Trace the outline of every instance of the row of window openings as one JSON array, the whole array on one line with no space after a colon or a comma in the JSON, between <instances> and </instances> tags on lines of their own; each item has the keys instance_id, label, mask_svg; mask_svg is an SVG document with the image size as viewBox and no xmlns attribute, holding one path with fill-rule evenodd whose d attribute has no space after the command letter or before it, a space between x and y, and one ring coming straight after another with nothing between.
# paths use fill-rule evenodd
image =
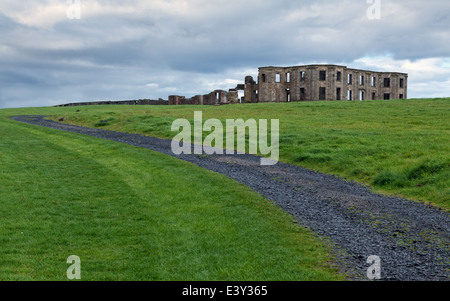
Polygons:
<instances>
[{"instance_id":1,"label":"row of window openings","mask_svg":"<svg viewBox=\"0 0 450 301\"><path fill-rule=\"evenodd\" d=\"M326 100L326 89L325 87L321 87L320 89L319 87L319 100ZM305 88L301 88L300 91L300 100L306 100L306 93ZM337 88L336 91L336 100L341 100L341 88ZM352 90L348 90L347 93L347 100L353 100ZM359 95L359 100L365 100L365 92L360 90ZM386 101L387 100L391 99L391 94L389 93L384 93L383 97ZM287 95L287 101L290 102L290 89L286 89ZM377 97L376 92L372 92L372 100L376 100ZM404 95L403 94L399 94L399 99L403 99Z\"/></svg>"},{"instance_id":2,"label":"row of window openings","mask_svg":"<svg viewBox=\"0 0 450 301\"><path fill-rule=\"evenodd\" d=\"M321 81L325 81L326 79L326 71L320 71L319 76L319 80ZM383 83L384 87L388 88L391 86L390 79L391 78L384 78L384 82ZM359 79L359 83L360 85L364 85L365 83L365 79L364 75L360 75ZM281 74L276 74L275 79L276 84L281 82ZM376 77L371 77L371 86L374 87L376 86L376 81L377 81ZM286 82L289 83L291 82L291 75L290 73L286 73ZM352 74L348 74L347 82L348 84L352 84ZM341 72L337 72L337 81L341 81L342 77L342 73ZM300 75L300 79L303 80L306 78L306 72L301 72ZM404 87L404 80L402 77L399 82L400 89ZM262 82L266 82L266 75L262 73Z\"/></svg>"},{"instance_id":3,"label":"row of window openings","mask_svg":"<svg viewBox=\"0 0 450 301\"><path fill-rule=\"evenodd\" d=\"M280 83L281 81L281 74L276 74L275 77L275 81L276 83ZM291 75L290 73L286 73L286 82L289 83L291 82ZM306 77L306 72L301 72L300 75L301 80L304 80ZM266 82L266 75L264 74L262 74L262 82Z\"/></svg>"}]
</instances>

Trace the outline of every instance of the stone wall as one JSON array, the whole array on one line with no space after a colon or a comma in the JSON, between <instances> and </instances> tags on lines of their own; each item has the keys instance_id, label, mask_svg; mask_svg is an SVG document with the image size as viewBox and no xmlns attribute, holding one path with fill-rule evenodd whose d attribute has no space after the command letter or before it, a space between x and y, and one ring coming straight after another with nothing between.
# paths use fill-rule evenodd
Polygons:
<instances>
[{"instance_id":1,"label":"stone wall","mask_svg":"<svg viewBox=\"0 0 450 301\"><path fill-rule=\"evenodd\" d=\"M199 95L189 98L184 96L174 95L169 96L168 101L162 100L151 100L145 99L139 100L107 101L72 103L58 106L110 105L222 105L242 103L275 102L282 102L352 100L401 99L407 99L408 74L392 72L378 72L348 68L344 66L334 65L306 65L302 66L282 67L260 67L257 82L250 76L246 76L243 84L238 85L233 89L225 90L216 90L204 95ZM239 100L239 91L244 91L244 96Z\"/></svg>"},{"instance_id":2,"label":"stone wall","mask_svg":"<svg viewBox=\"0 0 450 301\"><path fill-rule=\"evenodd\" d=\"M216 90L204 95L197 95L188 99L184 96L174 95L170 95L168 99L169 105L222 105L239 103L238 95L238 91L235 89L230 89L228 92L223 90Z\"/></svg>"},{"instance_id":3,"label":"stone wall","mask_svg":"<svg viewBox=\"0 0 450 301\"><path fill-rule=\"evenodd\" d=\"M311 101L328 100L326 101L341 100L361 100L390 99L407 98L407 83L408 75L404 73L378 72L354 69L350 69L344 66L330 65L307 65L305 66L281 67L265 67L259 68L258 85L252 89L257 89L258 97L258 102L278 102Z\"/></svg>"},{"instance_id":4,"label":"stone wall","mask_svg":"<svg viewBox=\"0 0 450 301\"><path fill-rule=\"evenodd\" d=\"M112 101L103 101L87 102L71 103L60 105L56 105L55 107L79 106L100 105L167 105L170 103L167 101L162 99L158 100L140 99L142 100L134 100Z\"/></svg>"}]
</instances>

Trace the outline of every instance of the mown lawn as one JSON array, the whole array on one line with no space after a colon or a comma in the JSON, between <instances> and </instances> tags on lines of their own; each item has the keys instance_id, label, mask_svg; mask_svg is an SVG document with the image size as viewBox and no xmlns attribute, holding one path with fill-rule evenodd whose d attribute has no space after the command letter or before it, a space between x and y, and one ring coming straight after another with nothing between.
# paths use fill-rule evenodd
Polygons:
<instances>
[{"instance_id":1,"label":"mown lawn","mask_svg":"<svg viewBox=\"0 0 450 301\"><path fill-rule=\"evenodd\" d=\"M186 162L147 150L91 137L24 124L10 120L7 116L27 114L50 114L67 117L69 121L93 125L101 119L114 115L110 128L139 131L155 134L151 127L164 127L173 116L191 113L190 108L124 107L85 107L78 112L76 108L37 108L0 110L0 280L66 280L67 258L72 255L80 256L82 280L281 280L344 280L330 264L333 260L328 247L310 232L297 225L292 218L276 206L245 187L225 177L202 169ZM204 108L210 115L214 114L213 108ZM147 115L161 121L156 123ZM225 111L233 108L218 108ZM141 119L141 123L132 122Z\"/></svg>"},{"instance_id":2,"label":"mown lawn","mask_svg":"<svg viewBox=\"0 0 450 301\"><path fill-rule=\"evenodd\" d=\"M65 108L52 118L65 117L67 123L135 133L171 139L176 133L171 132L171 123L178 118L186 118L193 121L194 111L202 111L204 120L211 118L219 118L225 124L225 119L280 119L280 160L319 171L336 175L368 185L378 192L402 196L415 200L433 204L445 209L450 210L450 98L446 99L423 99L355 102L315 102L264 104L250 104L214 107L216 106L105 106Z\"/></svg>"}]
</instances>

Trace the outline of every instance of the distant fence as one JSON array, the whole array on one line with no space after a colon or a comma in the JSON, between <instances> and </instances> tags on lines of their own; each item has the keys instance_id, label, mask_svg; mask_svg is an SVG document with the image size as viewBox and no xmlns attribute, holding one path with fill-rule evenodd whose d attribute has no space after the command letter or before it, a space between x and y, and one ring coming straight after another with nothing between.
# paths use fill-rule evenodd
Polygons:
<instances>
[{"instance_id":1,"label":"distant fence","mask_svg":"<svg viewBox=\"0 0 450 301\"><path fill-rule=\"evenodd\" d=\"M135 100L113 101L104 101L86 102L72 103L60 105L56 105L55 107L81 106L100 105L169 105L168 101L164 100L156 100L142 99L140 100Z\"/></svg>"}]
</instances>

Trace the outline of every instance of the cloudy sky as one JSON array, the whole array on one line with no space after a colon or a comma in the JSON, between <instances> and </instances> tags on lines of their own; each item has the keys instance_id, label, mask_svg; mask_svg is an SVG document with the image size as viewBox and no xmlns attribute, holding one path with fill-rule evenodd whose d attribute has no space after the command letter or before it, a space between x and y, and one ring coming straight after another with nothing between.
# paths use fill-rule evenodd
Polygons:
<instances>
[{"instance_id":1,"label":"cloudy sky","mask_svg":"<svg viewBox=\"0 0 450 301\"><path fill-rule=\"evenodd\" d=\"M132 0L128 1L104 0L0 0L0 108L32 106L46 106L65 103L97 100L158 99L173 94L191 96L213 90L234 88L247 75L257 76L258 66L286 66L319 63L340 64L355 68L409 73L409 98L450 96L450 1L446 0L301 0Z\"/></svg>"}]
</instances>

